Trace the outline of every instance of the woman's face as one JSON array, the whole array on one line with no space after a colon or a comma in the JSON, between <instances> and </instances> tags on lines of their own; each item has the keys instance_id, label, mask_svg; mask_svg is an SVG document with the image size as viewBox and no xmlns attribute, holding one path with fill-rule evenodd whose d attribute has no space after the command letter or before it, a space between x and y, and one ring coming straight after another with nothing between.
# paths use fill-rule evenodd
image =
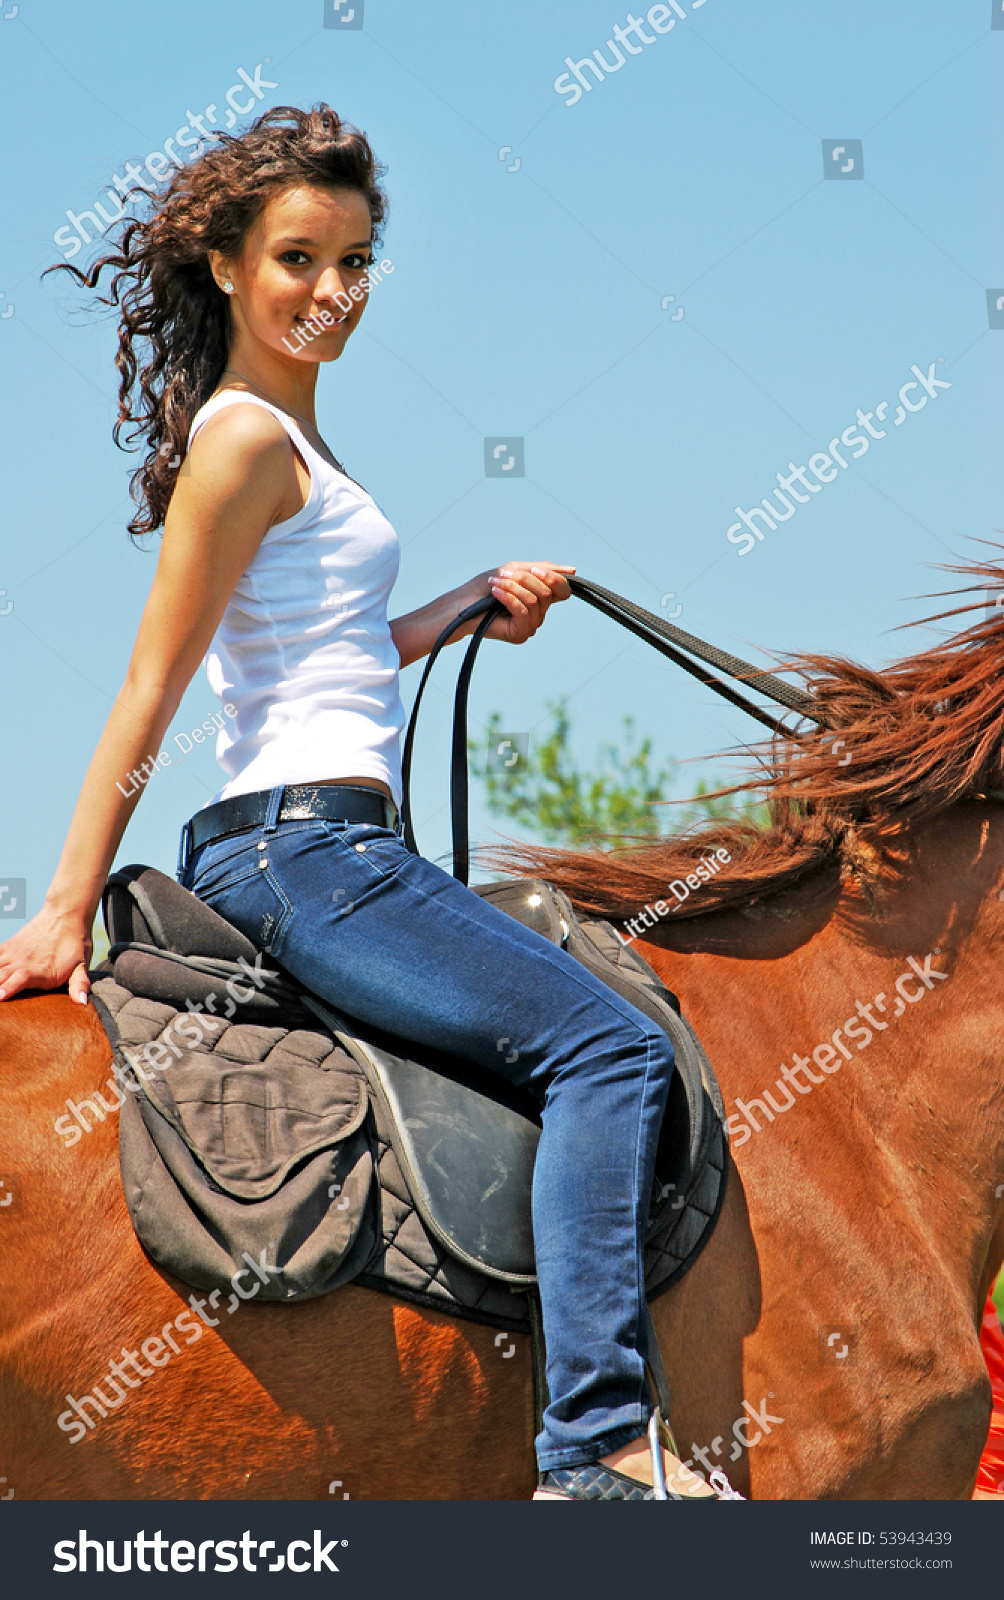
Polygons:
<instances>
[{"instance_id":1,"label":"woman's face","mask_svg":"<svg viewBox=\"0 0 1004 1600\"><path fill-rule=\"evenodd\" d=\"M267 346L270 352L298 362L333 361L339 357L366 304L367 286L362 280L371 261L372 225L367 201L358 191L305 185L287 188L272 195L247 235L240 257L228 262L217 252L210 252L210 265L219 284L230 278L236 291L229 297L234 323L233 357L246 344ZM355 287L361 298L350 298L349 291Z\"/></svg>"}]
</instances>

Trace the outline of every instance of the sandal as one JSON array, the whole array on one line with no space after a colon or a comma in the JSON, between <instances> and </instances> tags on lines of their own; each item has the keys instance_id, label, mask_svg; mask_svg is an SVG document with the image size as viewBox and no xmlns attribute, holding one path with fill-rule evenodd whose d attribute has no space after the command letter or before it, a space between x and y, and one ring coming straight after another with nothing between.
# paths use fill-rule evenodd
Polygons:
<instances>
[{"instance_id":1,"label":"sandal","mask_svg":"<svg viewBox=\"0 0 1004 1600\"><path fill-rule=\"evenodd\" d=\"M662 1457L660 1429L664 1426L658 1406L650 1418L648 1431L653 1473L653 1485L630 1477L613 1468L594 1463L547 1470L541 1473L533 1500L693 1500L695 1496L678 1492L667 1485ZM725 1474L716 1469L709 1476L715 1494L696 1497L702 1500L745 1500L743 1496L733 1489Z\"/></svg>"}]
</instances>

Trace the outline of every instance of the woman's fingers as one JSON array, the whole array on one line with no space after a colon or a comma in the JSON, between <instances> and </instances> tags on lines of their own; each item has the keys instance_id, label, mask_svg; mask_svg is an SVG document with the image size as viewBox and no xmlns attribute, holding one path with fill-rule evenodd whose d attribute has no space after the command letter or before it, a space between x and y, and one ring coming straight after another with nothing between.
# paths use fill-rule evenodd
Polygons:
<instances>
[{"instance_id":1,"label":"woman's fingers","mask_svg":"<svg viewBox=\"0 0 1004 1600\"><path fill-rule=\"evenodd\" d=\"M565 600L571 596L571 590L564 574L574 575L575 568L549 568L544 566L536 565L530 569L534 574L543 578L548 585L551 599L556 600Z\"/></svg>"},{"instance_id":2,"label":"woman's fingers","mask_svg":"<svg viewBox=\"0 0 1004 1600\"><path fill-rule=\"evenodd\" d=\"M0 1002L11 999L26 987L47 990L60 986L60 980L49 970L22 968L10 968L0 976ZM90 985L87 976L87 965L81 962L71 973L68 985L70 998L81 1003L87 1003Z\"/></svg>"},{"instance_id":3,"label":"woman's fingers","mask_svg":"<svg viewBox=\"0 0 1004 1600\"><path fill-rule=\"evenodd\" d=\"M91 938L81 935L73 920L52 915L44 908L16 934L0 946L0 1001L8 1000L25 988L50 990L68 982L71 998L85 1002L89 991L87 965L91 952Z\"/></svg>"},{"instance_id":4,"label":"woman's fingers","mask_svg":"<svg viewBox=\"0 0 1004 1600\"><path fill-rule=\"evenodd\" d=\"M501 620L489 630L492 635L520 643L533 636L542 624L552 601L567 599L571 594L566 575L575 574L575 567L543 563L512 562L505 565L489 577L489 588L494 598L504 605L510 616Z\"/></svg>"},{"instance_id":5,"label":"woman's fingers","mask_svg":"<svg viewBox=\"0 0 1004 1600\"><path fill-rule=\"evenodd\" d=\"M575 569L561 567L545 562L509 562L498 569L498 576L516 577L525 581L532 579L543 582L549 593L568 590L567 575L574 574Z\"/></svg>"},{"instance_id":6,"label":"woman's fingers","mask_svg":"<svg viewBox=\"0 0 1004 1600\"><path fill-rule=\"evenodd\" d=\"M549 600L523 585L511 579L498 582L492 589L493 596L503 603L509 613L507 637L513 642L523 642L534 635L543 622Z\"/></svg>"},{"instance_id":7,"label":"woman's fingers","mask_svg":"<svg viewBox=\"0 0 1004 1600\"><path fill-rule=\"evenodd\" d=\"M10 998L28 982L30 974L23 952L19 949L20 933L0 945L0 1000Z\"/></svg>"},{"instance_id":8,"label":"woman's fingers","mask_svg":"<svg viewBox=\"0 0 1004 1600\"><path fill-rule=\"evenodd\" d=\"M0 1000L11 998L18 990L24 986L27 977L26 973L15 968L10 970L0 978Z\"/></svg>"},{"instance_id":9,"label":"woman's fingers","mask_svg":"<svg viewBox=\"0 0 1004 1600\"><path fill-rule=\"evenodd\" d=\"M527 585L511 577L500 577L490 581L492 593L505 604L515 614L527 613L531 607L535 607L540 597L538 593Z\"/></svg>"},{"instance_id":10,"label":"woman's fingers","mask_svg":"<svg viewBox=\"0 0 1004 1600\"><path fill-rule=\"evenodd\" d=\"M87 964L81 963L71 973L68 983L68 990L70 998L76 1002L86 1004L88 999L90 986L87 974Z\"/></svg>"},{"instance_id":11,"label":"woman's fingers","mask_svg":"<svg viewBox=\"0 0 1004 1600\"><path fill-rule=\"evenodd\" d=\"M502 568L494 581L503 582L516 586L516 592L528 591L546 605L554 599L564 595L567 585L567 580L543 567L525 567L521 565L514 568Z\"/></svg>"},{"instance_id":12,"label":"woman's fingers","mask_svg":"<svg viewBox=\"0 0 1004 1600\"><path fill-rule=\"evenodd\" d=\"M564 571L544 563L511 563L499 569L498 577L510 579L533 591L546 608L553 600L563 600L570 597L571 591ZM575 569L566 569L571 573Z\"/></svg>"},{"instance_id":13,"label":"woman's fingers","mask_svg":"<svg viewBox=\"0 0 1004 1600\"><path fill-rule=\"evenodd\" d=\"M514 615L522 615L529 616L538 606L538 597L530 591L508 585L504 587L500 585L492 589L495 598L501 600Z\"/></svg>"},{"instance_id":14,"label":"woman's fingers","mask_svg":"<svg viewBox=\"0 0 1004 1600\"><path fill-rule=\"evenodd\" d=\"M500 585L492 587L492 596L505 607L506 615L496 620L488 630L489 636L512 643L521 643L526 641L535 630L531 622L530 613L527 606L515 595Z\"/></svg>"}]
</instances>

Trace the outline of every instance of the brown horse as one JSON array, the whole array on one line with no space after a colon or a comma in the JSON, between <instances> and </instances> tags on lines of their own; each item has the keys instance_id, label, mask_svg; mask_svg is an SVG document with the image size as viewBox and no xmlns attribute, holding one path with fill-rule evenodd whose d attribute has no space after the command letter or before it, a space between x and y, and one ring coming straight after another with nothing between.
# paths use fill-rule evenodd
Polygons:
<instances>
[{"instance_id":1,"label":"brown horse","mask_svg":"<svg viewBox=\"0 0 1004 1600\"><path fill-rule=\"evenodd\" d=\"M711 1241L687 1276L653 1307L674 1394L673 1423L682 1452L701 1470L721 1465L741 1492L759 1498L970 1498L992 1404L978 1333L987 1291L1004 1257L1004 984L1004 807L987 792L1000 785L1004 718L1004 619L984 621L881 674L823 658L802 663L829 728L773 750L758 780L772 795L771 825L731 824L614 853L523 852L584 909L647 924L639 949L681 997L715 1064L729 1113L733 1155L725 1207ZM60 995L28 996L0 1006L0 1230L0 1475L18 1498L493 1498L528 1497L533 1485L531 1370L527 1342L352 1287L299 1307L242 1305L209 1327L183 1287L150 1264L133 1237L119 1187L109 1046L95 1018ZM62 1115L91 1126L71 1147L53 1128ZM1000 579L992 566L967 569L985 586Z\"/></svg>"}]
</instances>

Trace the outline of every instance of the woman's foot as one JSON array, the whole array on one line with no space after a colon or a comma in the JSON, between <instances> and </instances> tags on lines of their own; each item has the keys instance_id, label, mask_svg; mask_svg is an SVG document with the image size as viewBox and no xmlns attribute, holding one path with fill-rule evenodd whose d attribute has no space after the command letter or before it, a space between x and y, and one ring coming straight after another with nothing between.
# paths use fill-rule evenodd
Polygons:
<instances>
[{"instance_id":1,"label":"woman's foot","mask_svg":"<svg viewBox=\"0 0 1004 1600\"><path fill-rule=\"evenodd\" d=\"M740 1500L744 1497L733 1490L724 1474L714 1471L710 1485L661 1443L662 1433L672 1438L657 1410L650 1420L648 1432L592 1464L542 1471L533 1500L572 1499L672 1500L727 1499Z\"/></svg>"},{"instance_id":2,"label":"woman's foot","mask_svg":"<svg viewBox=\"0 0 1004 1600\"><path fill-rule=\"evenodd\" d=\"M651 1450L648 1437L643 1435L601 1459L600 1465L614 1469L626 1476L651 1486L653 1482ZM700 1475L694 1472L664 1446L662 1452L663 1467L667 1488L692 1499L717 1498L715 1491Z\"/></svg>"}]
</instances>

